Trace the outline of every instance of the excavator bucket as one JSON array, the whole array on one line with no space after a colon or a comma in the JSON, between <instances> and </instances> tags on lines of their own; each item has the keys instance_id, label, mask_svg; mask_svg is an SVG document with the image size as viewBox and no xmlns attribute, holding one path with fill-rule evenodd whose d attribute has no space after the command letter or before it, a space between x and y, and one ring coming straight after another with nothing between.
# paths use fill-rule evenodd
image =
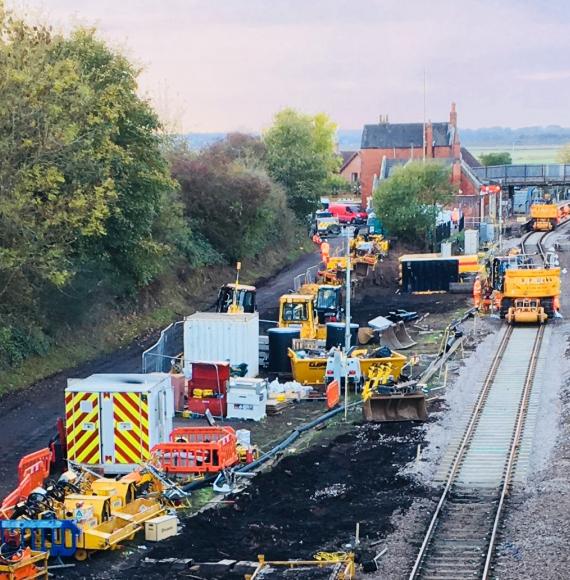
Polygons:
<instances>
[{"instance_id":1,"label":"excavator bucket","mask_svg":"<svg viewBox=\"0 0 570 580\"><path fill-rule=\"evenodd\" d=\"M363 403L363 411L365 420L371 422L427 421L427 413L425 395L419 391L415 393L386 395L374 395Z\"/></svg>"},{"instance_id":2,"label":"excavator bucket","mask_svg":"<svg viewBox=\"0 0 570 580\"><path fill-rule=\"evenodd\" d=\"M398 339L395 332L393 324L387 328L383 330L380 339L382 344L393 350L400 350L405 348L402 344Z\"/></svg>"},{"instance_id":3,"label":"excavator bucket","mask_svg":"<svg viewBox=\"0 0 570 580\"><path fill-rule=\"evenodd\" d=\"M411 348L413 346L417 344L410 336L407 331L405 327L404 322L398 322L394 331L394 333L397 339L402 346L403 349Z\"/></svg>"}]
</instances>

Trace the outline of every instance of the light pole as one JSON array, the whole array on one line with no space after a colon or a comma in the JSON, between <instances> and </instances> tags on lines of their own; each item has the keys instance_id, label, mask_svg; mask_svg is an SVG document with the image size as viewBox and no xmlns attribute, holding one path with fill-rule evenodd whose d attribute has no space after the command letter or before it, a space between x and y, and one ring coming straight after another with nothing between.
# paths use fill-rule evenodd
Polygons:
<instances>
[{"instance_id":1,"label":"light pole","mask_svg":"<svg viewBox=\"0 0 570 580\"><path fill-rule=\"evenodd\" d=\"M346 287L345 292L346 296L345 311L345 346L344 350L345 376L344 418L347 422L348 406L348 384L349 375L348 354L351 344L351 330L350 326L351 318L351 269L350 246L350 227L345 227L346 237L346 270L345 281Z\"/></svg>"}]
</instances>

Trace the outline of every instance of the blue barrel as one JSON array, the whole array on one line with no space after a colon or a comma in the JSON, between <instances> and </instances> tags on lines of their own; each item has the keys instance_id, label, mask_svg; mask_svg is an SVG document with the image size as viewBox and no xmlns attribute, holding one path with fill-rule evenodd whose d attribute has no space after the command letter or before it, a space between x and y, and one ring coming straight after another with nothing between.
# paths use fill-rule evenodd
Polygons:
<instances>
[{"instance_id":1,"label":"blue barrel","mask_svg":"<svg viewBox=\"0 0 570 580\"><path fill-rule=\"evenodd\" d=\"M344 347L345 343L345 330L346 326L344 322L330 322L326 324L326 349L328 350L333 347L337 347L339 346ZM357 345L357 337L359 325L355 323L350 323L351 346Z\"/></svg>"},{"instance_id":2,"label":"blue barrel","mask_svg":"<svg viewBox=\"0 0 570 580\"><path fill-rule=\"evenodd\" d=\"M291 373L291 362L288 356L288 348L292 348L292 340L300 338L300 328L271 328L267 331L269 342L269 352L268 369L270 373Z\"/></svg>"}]
</instances>

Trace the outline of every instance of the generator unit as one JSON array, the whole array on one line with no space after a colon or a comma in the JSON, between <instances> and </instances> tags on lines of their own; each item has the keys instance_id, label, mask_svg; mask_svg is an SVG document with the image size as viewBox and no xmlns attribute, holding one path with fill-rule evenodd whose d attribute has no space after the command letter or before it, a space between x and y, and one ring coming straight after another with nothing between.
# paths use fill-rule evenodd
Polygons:
<instances>
[{"instance_id":1,"label":"generator unit","mask_svg":"<svg viewBox=\"0 0 570 580\"><path fill-rule=\"evenodd\" d=\"M156 444L167 441L172 430L172 420L174 413L173 392L170 375L165 373L145 374L96 374L84 379L69 379L65 394L67 447L69 460L111 474L127 473L150 458L150 450Z\"/></svg>"}]
</instances>

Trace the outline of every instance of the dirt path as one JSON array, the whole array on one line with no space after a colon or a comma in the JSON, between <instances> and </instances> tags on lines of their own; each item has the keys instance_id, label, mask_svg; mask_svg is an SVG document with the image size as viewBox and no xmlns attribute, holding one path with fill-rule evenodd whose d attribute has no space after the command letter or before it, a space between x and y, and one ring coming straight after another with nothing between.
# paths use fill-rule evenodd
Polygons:
<instances>
[{"instance_id":1,"label":"dirt path","mask_svg":"<svg viewBox=\"0 0 570 580\"><path fill-rule=\"evenodd\" d=\"M0 399L0 419L2 426L2 445L0 449L0 498L12 490L16 482L17 464L22 456L47 445L50 438L55 432L55 420L64 413L64 399L63 394L68 378L85 377L95 373L110 373L121 372L130 373L141 372L141 356L143 351L155 342L159 334L158 330L143 339L136 340L127 347L48 377L32 385L26 389L11 393ZM258 302L261 318L275 317L269 306L276 304L280 295L287 292L292 286L294 277L319 262L319 256L317 252L304 255L295 262L271 277L260 281L259 285ZM215 295L211 295L210 303L215 302Z\"/></svg>"}]
</instances>

